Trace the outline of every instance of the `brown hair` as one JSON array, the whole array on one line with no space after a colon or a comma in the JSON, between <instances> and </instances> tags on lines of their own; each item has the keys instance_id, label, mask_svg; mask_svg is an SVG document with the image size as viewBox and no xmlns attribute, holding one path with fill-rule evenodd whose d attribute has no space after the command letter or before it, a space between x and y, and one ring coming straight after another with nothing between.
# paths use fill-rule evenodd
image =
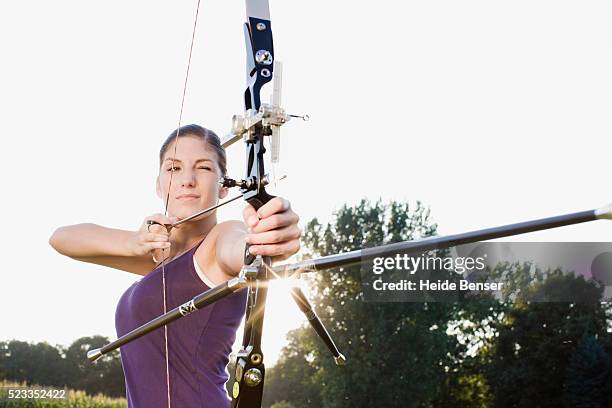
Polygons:
<instances>
[{"instance_id":1,"label":"brown hair","mask_svg":"<svg viewBox=\"0 0 612 408\"><path fill-rule=\"evenodd\" d=\"M226 175L226 155L225 150L221 145L220 139L213 131L196 124L191 124L189 125L185 125L173 131L166 139L162 145L159 153L160 167L163 163L163 159L171 143L178 137L195 136L210 147L215 152L217 159L217 163L221 171L223 177Z\"/></svg>"}]
</instances>

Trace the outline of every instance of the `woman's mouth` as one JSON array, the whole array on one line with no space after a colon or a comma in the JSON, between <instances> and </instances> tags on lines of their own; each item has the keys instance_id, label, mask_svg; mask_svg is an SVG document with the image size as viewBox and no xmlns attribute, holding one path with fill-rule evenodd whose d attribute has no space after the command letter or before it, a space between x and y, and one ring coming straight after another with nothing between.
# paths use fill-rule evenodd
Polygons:
<instances>
[{"instance_id":1,"label":"woman's mouth","mask_svg":"<svg viewBox=\"0 0 612 408\"><path fill-rule=\"evenodd\" d=\"M198 199L200 196L196 194L184 194L177 196L176 199L182 201L188 201Z\"/></svg>"}]
</instances>

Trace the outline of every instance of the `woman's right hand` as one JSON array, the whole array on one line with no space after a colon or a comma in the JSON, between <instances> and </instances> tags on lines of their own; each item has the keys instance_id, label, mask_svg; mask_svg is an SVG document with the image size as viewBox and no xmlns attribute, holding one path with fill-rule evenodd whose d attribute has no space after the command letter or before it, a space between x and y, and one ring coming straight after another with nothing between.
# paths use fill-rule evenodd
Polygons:
<instances>
[{"instance_id":1,"label":"woman's right hand","mask_svg":"<svg viewBox=\"0 0 612 408\"><path fill-rule=\"evenodd\" d=\"M177 217L168 217L162 214L154 214L145 218L139 230L134 232L129 242L130 252L135 256L144 256L150 254L156 263L161 260L161 254L163 250L170 248L170 235L167 229L162 224L171 224L177 221ZM148 221L154 221L159 224L148 224Z\"/></svg>"}]
</instances>

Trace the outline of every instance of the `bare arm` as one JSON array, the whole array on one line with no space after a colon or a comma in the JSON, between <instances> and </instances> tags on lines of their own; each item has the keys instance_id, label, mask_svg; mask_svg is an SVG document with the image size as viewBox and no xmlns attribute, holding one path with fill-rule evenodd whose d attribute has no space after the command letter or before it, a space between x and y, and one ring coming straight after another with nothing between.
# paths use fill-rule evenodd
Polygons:
<instances>
[{"instance_id":1,"label":"bare arm","mask_svg":"<svg viewBox=\"0 0 612 408\"><path fill-rule=\"evenodd\" d=\"M77 224L58 228L51 236L49 242L52 247L60 253L77 260L106 266L146 276L155 266L150 252L157 248L166 248L169 243L167 234L155 234L144 231L129 231L109 228L94 224Z\"/></svg>"},{"instance_id":2,"label":"bare arm","mask_svg":"<svg viewBox=\"0 0 612 408\"><path fill-rule=\"evenodd\" d=\"M237 221L231 221L219 225L219 235L217 240L215 249L217 262L221 270L230 277L238 275L244 263L244 258L245 240L247 233L244 223Z\"/></svg>"},{"instance_id":3,"label":"bare arm","mask_svg":"<svg viewBox=\"0 0 612 408\"><path fill-rule=\"evenodd\" d=\"M198 263L205 266L207 272L221 281L226 280L238 274L243 264L244 258L245 242L251 243L250 252L255 255L271 256L275 260L283 260L296 253L300 248L299 240L301 233L297 225L299 218L291 209L288 201L277 197L268 203L258 211L248 204L243 213L244 222L234 221L218 224L206 238L204 248L210 248L196 254Z\"/></svg>"}]
</instances>

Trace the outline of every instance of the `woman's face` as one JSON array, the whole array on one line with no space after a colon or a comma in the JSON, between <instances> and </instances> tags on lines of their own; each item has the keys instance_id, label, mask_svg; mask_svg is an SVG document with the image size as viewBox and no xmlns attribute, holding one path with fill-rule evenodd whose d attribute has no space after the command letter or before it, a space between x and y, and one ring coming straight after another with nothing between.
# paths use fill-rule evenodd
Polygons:
<instances>
[{"instance_id":1,"label":"woman's face","mask_svg":"<svg viewBox=\"0 0 612 408\"><path fill-rule=\"evenodd\" d=\"M157 182L157 195L165 202L168 196L168 214L181 219L216 204L220 198L224 198L227 194L227 188L221 188L218 182L222 175L217 163L217 157L214 151L202 140L193 136L183 136L170 144L164 156ZM177 145L175 154L175 142Z\"/></svg>"}]
</instances>

